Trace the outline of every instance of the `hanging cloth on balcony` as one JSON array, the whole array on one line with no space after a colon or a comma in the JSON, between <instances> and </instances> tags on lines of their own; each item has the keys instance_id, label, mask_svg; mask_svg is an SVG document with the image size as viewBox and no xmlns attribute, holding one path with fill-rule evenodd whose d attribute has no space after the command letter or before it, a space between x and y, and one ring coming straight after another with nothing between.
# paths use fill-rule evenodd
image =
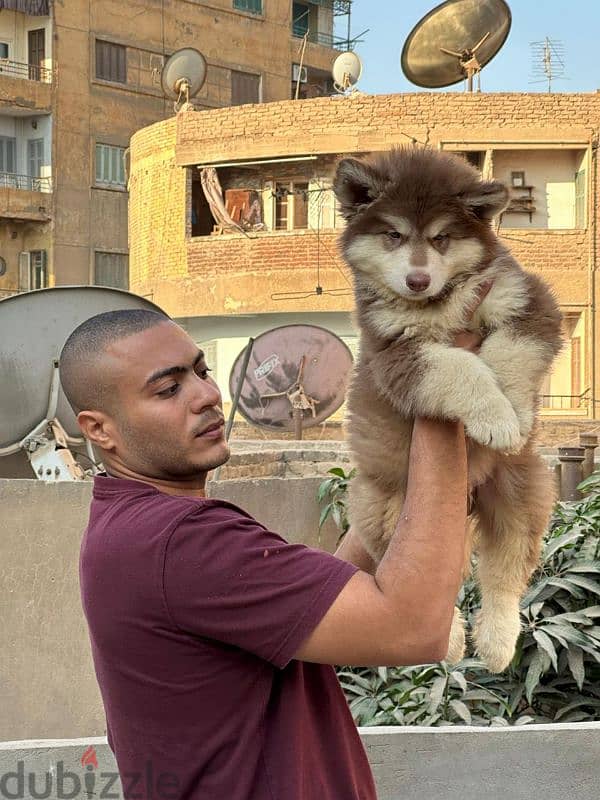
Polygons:
<instances>
[{"instance_id":1,"label":"hanging cloth on balcony","mask_svg":"<svg viewBox=\"0 0 600 800\"><path fill-rule=\"evenodd\" d=\"M0 10L13 10L33 16L49 16L49 0L0 0Z\"/></svg>"},{"instance_id":2,"label":"hanging cloth on balcony","mask_svg":"<svg viewBox=\"0 0 600 800\"><path fill-rule=\"evenodd\" d=\"M222 188L215 168L209 167L200 169L201 184L212 214L216 223L224 228L230 228L242 232L243 230L231 217L227 211L223 197Z\"/></svg>"}]
</instances>

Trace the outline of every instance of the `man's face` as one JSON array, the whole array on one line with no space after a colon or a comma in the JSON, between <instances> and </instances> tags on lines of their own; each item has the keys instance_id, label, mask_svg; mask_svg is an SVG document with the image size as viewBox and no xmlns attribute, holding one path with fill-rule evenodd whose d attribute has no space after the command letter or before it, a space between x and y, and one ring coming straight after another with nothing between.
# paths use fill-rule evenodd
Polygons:
<instances>
[{"instance_id":1,"label":"man's face","mask_svg":"<svg viewBox=\"0 0 600 800\"><path fill-rule=\"evenodd\" d=\"M222 400L217 384L210 376L204 356L187 334L176 323L166 322L118 341L109 346L102 358L102 367L108 370L110 382L116 386L115 413L110 418L114 444L109 453L129 468L144 476L167 479L189 478L213 469L227 461L230 453L224 435ZM208 427L216 425L217 429L206 431Z\"/></svg>"}]
</instances>

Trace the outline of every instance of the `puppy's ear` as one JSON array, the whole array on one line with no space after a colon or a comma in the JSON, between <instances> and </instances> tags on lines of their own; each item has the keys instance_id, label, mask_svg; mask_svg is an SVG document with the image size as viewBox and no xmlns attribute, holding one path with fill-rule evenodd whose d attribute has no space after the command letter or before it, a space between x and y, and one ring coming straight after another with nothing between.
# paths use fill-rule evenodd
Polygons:
<instances>
[{"instance_id":1,"label":"puppy's ear","mask_svg":"<svg viewBox=\"0 0 600 800\"><path fill-rule=\"evenodd\" d=\"M345 219L349 220L376 200L382 192L383 188L381 179L370 165L355 159L349 158L341 160L338 164L333 184L334 191L341 208L341 212Z\"/></svg>"},{"instance_id":2,"label":"puppy's ear","mask_svg":"<svg viewBox=\"0 0 600 800\"><path fill-rule=\"evenodd\" d=\"M472 190L465 192L460 196L463 203L480 218L485 219L491 219L499 214L507 207L509 200L509 192L505 185L498 181L482 181Z\"/></svg>"}]
</instances>

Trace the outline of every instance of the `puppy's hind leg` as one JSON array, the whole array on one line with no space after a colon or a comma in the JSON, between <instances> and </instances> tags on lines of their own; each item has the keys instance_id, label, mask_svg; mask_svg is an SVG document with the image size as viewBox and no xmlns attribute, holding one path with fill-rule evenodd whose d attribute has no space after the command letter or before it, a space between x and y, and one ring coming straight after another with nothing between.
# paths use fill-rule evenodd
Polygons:
<instances>
[{"instance_id":1,"label":"puppy's hind leg","mask_svg":"<svg viewBox=\"0 0 600 800\"><path fill-rule=\"evenodd\" d=\"M482 606L476 618L473 632L477 652L491 672L501 672L510 665L521 628L519 601L538 562L542 539L548 522L554 500L553 478L550 472L539 457L535 455L527 448L523 454L500 464L490 479L478 489L477 507L479 520L479 533L477 573L481 590Z\"/></svg>"}]
</instances>

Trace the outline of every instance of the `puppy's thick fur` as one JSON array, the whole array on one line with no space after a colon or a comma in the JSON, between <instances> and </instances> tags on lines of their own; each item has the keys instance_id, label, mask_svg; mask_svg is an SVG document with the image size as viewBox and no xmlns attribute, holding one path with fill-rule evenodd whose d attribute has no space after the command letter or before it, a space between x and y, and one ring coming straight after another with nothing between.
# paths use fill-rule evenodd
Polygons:
<instances>
[{"instance_id":1,"label":"puppy's thick fur","mask_svg":"<svg viewBox=\"0 0 600 800\"><path fill-rule=\"evenodd\" d=\"M358 472L350 487L349 506L351 524L376 562L380 560L395 529L405 494L412 425L415 415L463 420L468 437L469 484L473 492L477 532L478 578L483 599L473 632L477 651L492 672L502 671L511 661L520 629L519 600L538 561L542 538L554 499L551 475L534 449L539 388L561 346L561 315L551 292L540 278L523 270L494 234L490 220L507 206L508 190L498 181L482 181L478 172L459 157L427 149L397 149L364 160L346 159L339 162L333 186L347 224L341 238L342 251L353 272L360 348L348 395L347 434ZM465 328L484 331L485 337L479 355L453 346L454 333ZM463 656L465 637L462 618L456 610L447 660L456 661ZM494 284L469 323L466 318L480 285L491 278Z\"/></svg>"}]
</instances>

